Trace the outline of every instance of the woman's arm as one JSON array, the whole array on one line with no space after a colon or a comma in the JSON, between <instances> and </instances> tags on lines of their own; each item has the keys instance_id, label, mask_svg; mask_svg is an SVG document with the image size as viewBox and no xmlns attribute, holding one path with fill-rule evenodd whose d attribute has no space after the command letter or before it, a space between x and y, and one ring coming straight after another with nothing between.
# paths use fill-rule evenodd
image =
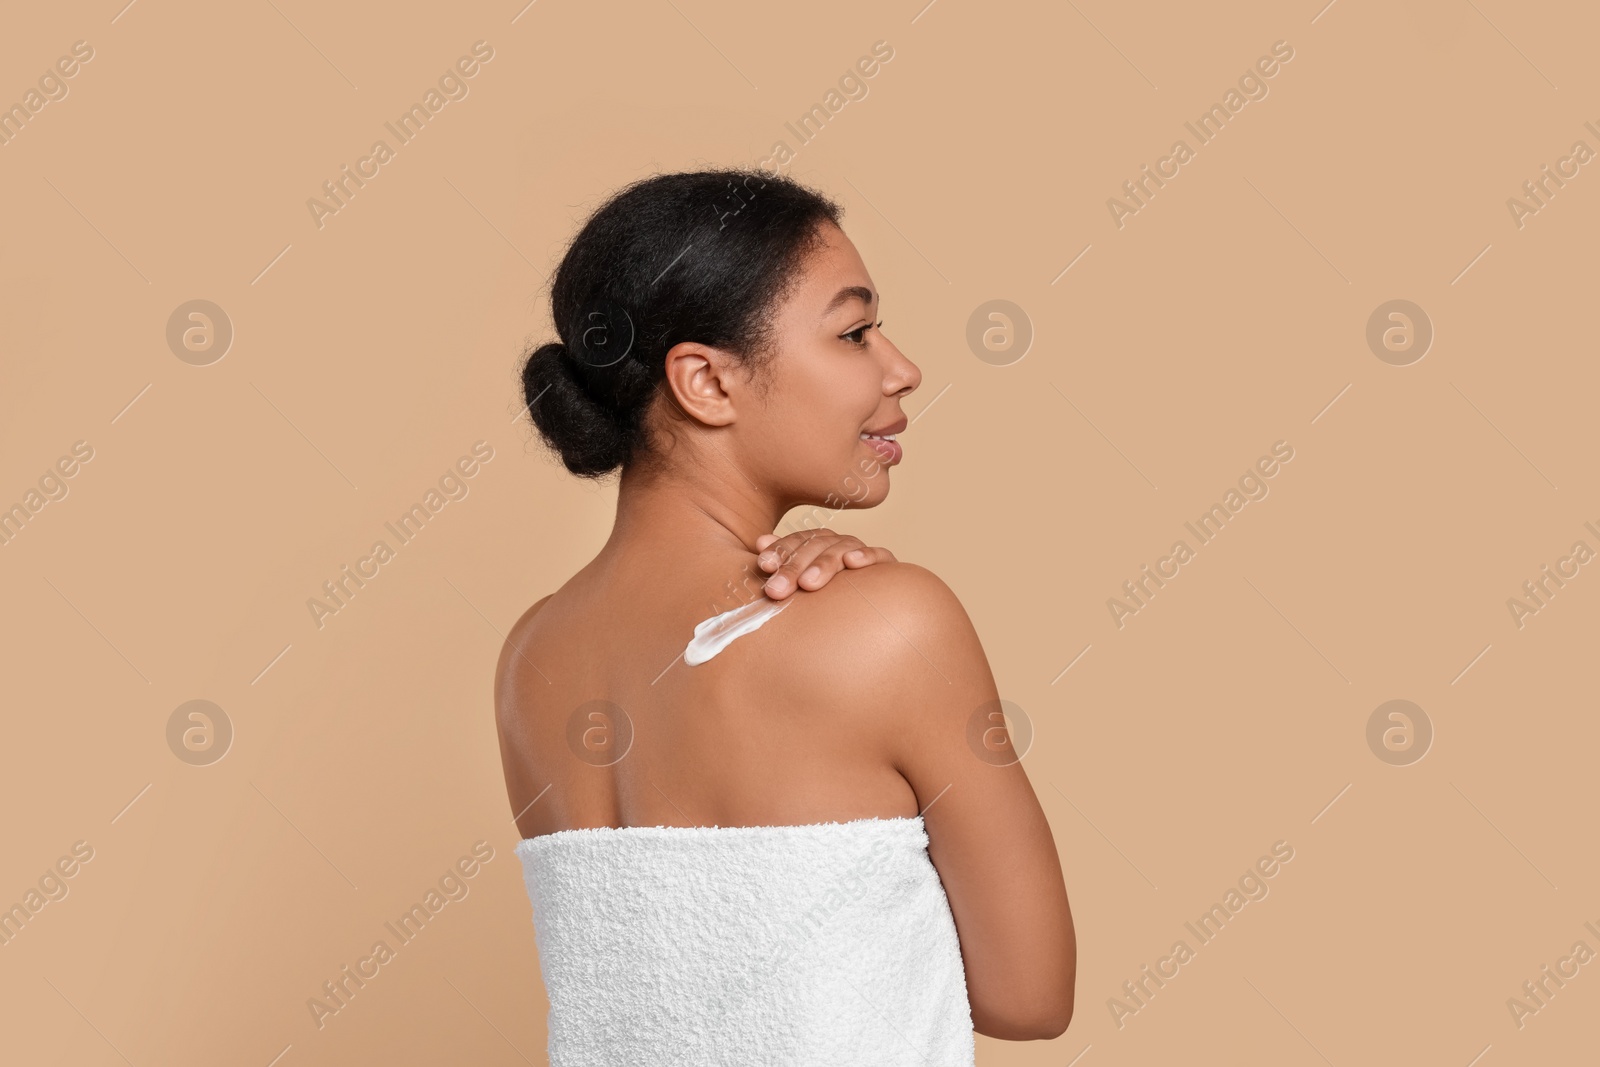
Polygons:
<instances>
[{"instance_id":1,"label":"woman's arm","mask_svg":"<svg viewBox=\"0 0 1600 1067\"><path fill-rule=\"evenodd\" d=\"M987 1036L1012 1040L1051 1039L1065 1032L1073 1013L1076 966L1075 933L1061 867L1050 826L999 719L998 691L978 636L955 594L934 573L913 564L893 563L846 576L863 603L854 616L853 693L887 726L886 746L892 763L914 790L930 840L929 852L944 885L959 934L975 1030Z\"/></svg>"}]
</instances>

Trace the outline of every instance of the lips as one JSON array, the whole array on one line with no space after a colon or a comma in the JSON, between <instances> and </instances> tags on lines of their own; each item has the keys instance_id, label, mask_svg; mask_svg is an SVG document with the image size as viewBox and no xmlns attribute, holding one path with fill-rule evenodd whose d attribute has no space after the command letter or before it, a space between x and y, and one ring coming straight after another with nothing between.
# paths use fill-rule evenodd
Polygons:
<instances>
[{"instance_id":1,"label":"lips","mask_svg":"<svg viewBox=\"0 0 1600 1067\"><path fill-rule=\"evenodd\" d=\"M891 465L899 463L903 455L902 446L892 437L882 437L862 435L861 442L873 449L885 465Z\"/></svg>"},{"instance_id":2,"label":"lips","mask_svg":"<svg viewBox=\"0 0 1600 1067\"><path fill-rule=\"evenodd\" d=\"M908 420L903 417L897 421L877 429L861 431L860 438L863 443L872 448L886 466L899 463L903 455L903 448L895 439L895 435L907 428Z\"/></svg>"},{"instance_id":3,"label":"lips","mask_svg":"<svg viewBox=\"0 0 1600 1067\"><path fill-rule=\"evenodd\" d=\"M908 421L903 415L899 420L878 428L866 429L861 431L864 435L875 436L892 436L907 429Z\"/></svg>"}]
</instances>

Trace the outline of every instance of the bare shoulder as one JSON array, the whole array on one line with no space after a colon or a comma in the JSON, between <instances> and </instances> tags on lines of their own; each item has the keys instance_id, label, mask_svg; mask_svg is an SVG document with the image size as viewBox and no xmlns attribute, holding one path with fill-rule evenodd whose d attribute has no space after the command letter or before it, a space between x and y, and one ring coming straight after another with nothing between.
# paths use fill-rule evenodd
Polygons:
<instances>
[{"instance_id":1,"label":"bare shoulder","mask_svg":"<svg viewBox=\"0 0 1600 1067\"><path fill-rule=\"evenodd\" d=\"M940 707L974 706L993 698L994 682L978 634L955 592L935 572L914 563L893 562L841 573L823 589L795 594L802 599L788 617L779 670L822 694L885 716L887 726L904 726L903 716L926 716Z\"/></svg>"},{"instance_id":2,"label":"bare shoulder","mask_svg":"<svg viewBox=\"0 0 1600 1067\"><path fill-rule=\"evenodd\" d=\"M532 668L522 651L534 626L534 619L555 594L550 594L537 601L524 612L509 629L502 644L495 675L494 687L497 712L502 719L515 707L514 694L522 679L523 672Z\"/></svg>"},{"instance_id":3,"label":"bare shoulder","mask_svg":"<svg viewBox=\"0 0 1600 1067\"><path fill-rule=\"evenodd\" d=\"M803 624L824 634L839 632L838 624L849 621L867 622L867 631L886 631L880 637L914 633L932 636L970 628L970 621L954 591L932 571L918 564L897 561L840 573L823 589L795 594L806 602L809 610L797 614L805 618ZM845 638L858 638L864 635L858 631L840 635Z\"/></svg>"},{"instance_id":4,"label":"bare shoulder","mask_svg":"<svg viewBox=\"0 0 1600 1067\"><path fill-rule=\"evenodd\" d=\"M502 647L500 660L502 667L515 656L517 650L527 638L532 627L535 618L555 594L549 594L532 604L512 625L508 631Z\"/></svg>"},{"instance_id":5,"label":"bare shoulder","mask_svg":"<svg viewBox=\"0 0 1600 1067\"><path fill-rule=\"evenodd\" d=\"M517 620L510 629L507 636L509 641L525 634L535 617L552 598L555 594L551 593L541 598L530 606Z\"/></svg>"}]
</instances>

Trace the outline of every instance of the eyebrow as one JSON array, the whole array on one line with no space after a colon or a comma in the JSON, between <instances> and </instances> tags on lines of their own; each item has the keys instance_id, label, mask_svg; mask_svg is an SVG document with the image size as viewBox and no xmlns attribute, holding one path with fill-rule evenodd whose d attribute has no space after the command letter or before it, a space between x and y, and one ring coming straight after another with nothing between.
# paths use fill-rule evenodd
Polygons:
<instances>
[{"instance_id":1,"label":"eyebrow","mask_svg":"<svg viewBox=\"0 0 1600 1067\"><path fill-rule=\"evenodd\" d=\"M825 318L843 304L852 298L858 298L870 307L874 298L873 294L870 289L862 286L848 286L843 288L834 296L823 310L821 317Z\"/></svg>"}]
</instances>

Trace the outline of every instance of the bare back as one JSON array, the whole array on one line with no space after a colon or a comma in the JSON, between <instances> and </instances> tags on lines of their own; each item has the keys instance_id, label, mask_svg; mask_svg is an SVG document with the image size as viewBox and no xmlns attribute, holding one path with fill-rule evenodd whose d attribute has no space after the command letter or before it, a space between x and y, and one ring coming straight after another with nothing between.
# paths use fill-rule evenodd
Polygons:
<instances>
[{"instance_id":1,"label":"bare back","mask_svg":"<svg viewBox=\"0 0 1600 1067\"><path fill-rule=\"evenodd\" d=\"M665 578L621 573L626 568L593 564L524 615L509 634L497 675L496 696L502 753L510 800L524 838L566 829L602 826L787 825L918 814L916 794L895 767L884 722L863 714L861 703L835 700L836 683L814 667L832 642L823 630L839 621L840 598L857 597L844 578L819 591L795 593L781 612L704 663L688 666L681 655L698 622L752 599L752 593L730 594L727 586L755 557L729 552L725 559Z\"/></svg>"}]
</instances>

